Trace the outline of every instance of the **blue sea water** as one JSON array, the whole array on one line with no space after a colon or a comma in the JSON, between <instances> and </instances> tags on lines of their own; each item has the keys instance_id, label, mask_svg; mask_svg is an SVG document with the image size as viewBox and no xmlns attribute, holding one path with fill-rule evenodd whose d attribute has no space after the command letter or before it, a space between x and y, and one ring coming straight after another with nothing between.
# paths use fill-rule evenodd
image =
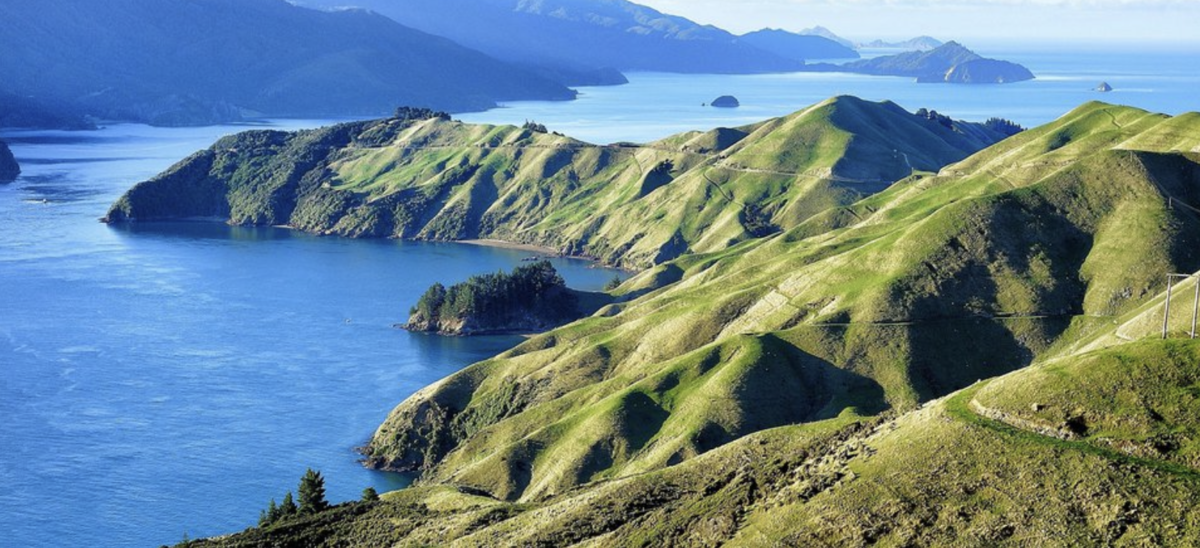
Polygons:
<instances>
[{"instance_id":1,"label":"blue sea water","mask_svg":"<svg viewBox=\"0 0 1200 548\"><path fill-rule=\"evenodd\" d=\"M0 186L0 501L0 546L152 546L240 530L253 524L264 504L292 489L307 466L323 470L333 501L353 499L369 484L383 490L405 486L408 478L361 469L354 453L394 405L424 385L519 342L514 338L456 339L415 335L392 328L428 285L515 266L528 252L471 246L321 238L279 229L247 229L208 224L165 224L112 229L95 221L124 190L238 127L171 129L117 124L95 132L5 132L25 172L16 183ZM785 114L839 93L895 101L909 109L925 107L975 121L998 115L1031 125L1048 122L1087 100L1100 99L1171 113L1200 110L1200 51L993 47L979 52L1028 64L1040 77L1035 82L979 87L919 85L906 79L827 74L733 76L633 74L629 86L585 89L579 101L564 103L516 103L502 109L459 117L468 121L516 123L529 119L592 142L649 141L681 131L742 124ZM556 264L573 287L595 290L614 274L581 261L559 260ZM723 94L736 94L745 106L734 111L699 106ZM284 129L317 126L322 121L275 122ZM1102 80L1117 88L1111 95L1089 91Z\"/></svg>"},{"instance_id":2,"label":"blue sea water","mask_svg":"<svg viewBox=\"0 0 1200 548\"><path fill-rule=\"evenodd\" d=\"M836 95L853 95L874 101L891 100L911 111L926 107L960 119L981 122L991 117L1008 118L1028 127L1047 123L1088 101L1096 100L1129 105L1170 114L1200 110L1200 46L1086 46L1069 44L1011 45L985 45L974 49L982 55L1023 63L1038 76L1032 81L1002 85L974 85L918 84L909 78L821 73L746 75L689 75L654 73L632 73L626 86L583 88L579 100L566 103L538 102L514 102L486 112L461 115L462 120L481 123L518 124L530 119L544 124L551 129L591 143L648 142L686 131L739 126L791 113ZM743 105L736 109L721 109L701 106L721 95L735 95ZM1109 94L1092 91L1100 82L1108 82L1115 90Z\"/></svg>"},{"instance_id":3,"label":"blue sea water","mask_svg":"<svg viewBox=\"0 0 1200 548\"><path fill-rule=\"evenodd\" d=\"M8 135L25 172L18 182L0 186L0 464L0 546L152 546L240 530L253 524L264 504L294 488L307 466L324 472L331 501L356 499L367 485L386 491L407 485L407 477L362 469L353 448L363 444L395 405L416 390L467 365L502 352L521 340L513 337L463 339L417 335L393 328L428 285L517 266L529 252L465 245L321 238L281 229L234 228L218 224L164 224L112 229L96 221L125 189L236 128L164 129L119 124L98 132L27 132ZM597 290L615 274L582 261L554 260L572 287Z\"/></svg>"}]
</instances>

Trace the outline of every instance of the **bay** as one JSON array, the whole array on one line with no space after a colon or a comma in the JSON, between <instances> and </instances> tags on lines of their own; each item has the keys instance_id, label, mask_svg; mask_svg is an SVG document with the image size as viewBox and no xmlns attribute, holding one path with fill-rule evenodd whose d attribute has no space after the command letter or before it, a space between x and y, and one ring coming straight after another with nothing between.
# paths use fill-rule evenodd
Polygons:
<instances>
[{"instance_id":1,"label":"bay","mask_svg":"<svg viewBox=\"0 0 1200 548\"><path fill-rule=\"evenodd\" d=\"M199 223L107 227L96 220L124 190L223 135L246 127L168 129L118 124L96 132L20 132L7 134L25 171L17 182L0 188L0 456L0 546L154 546L240 530L253 524L268 501L294 489L307 466L324 472L331 501L356 500L367 485L384 492L407 485L409 478L362 469L353 449L365 442L394 406L413 392L467 365L499 353L521 341L516 337L450 338L412 334L392 327L432 282L458 282L471 275L515 267L529 252L469 245L323 238L276 228L245 228ZM553 260L572 287L597 290L615 274L584 261ZM323 121L291 121L273 126L291 128L321 125Z\"/></svg>"}]
</instances>

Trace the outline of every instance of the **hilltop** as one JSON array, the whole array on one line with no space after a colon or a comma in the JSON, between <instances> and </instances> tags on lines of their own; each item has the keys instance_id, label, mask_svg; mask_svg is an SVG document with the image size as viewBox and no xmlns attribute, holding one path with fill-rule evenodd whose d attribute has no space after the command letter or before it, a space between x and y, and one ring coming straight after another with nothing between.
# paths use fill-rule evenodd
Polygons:
<instances>
[{"instance_id":1,"label":"hilltop","mask_svg":"<svg viewBox=\"0 0 1200 548\"><path fill-rule=\"evenodd\" d=\"M1199 540L1192 509L1200 500L1200 462L1195 459L1199 342L1161 339L1164 273L1200 271L1200 215L1182 204L1200 204L1200 113L1173 117L1092 102L1045 126L1020 133L939 171L918 173L850 205L831 207L784 232L711 253L687 255L643 272L617 289L626 299L423 389L396 408L366 449L369 465L423 471L419 486L385 496L384 502L346 504L326 516L213 541L217 545L270 542L489 545L812 545L914 544L1051 545L1118 544L1191 545ZM1189 329L1190 308L1170 317L1169 333ZM1190 296L1191 280L1175 290Z\"/></svg>"},{"instance_id":2,"label":"hilltop","mask_svg":"<svg viewBox=\"0 0 1200 548\"><path fill-rule=\"evenodd\" d=\"M441 240L490 238L551 247L565 254L593 256L611 264L642 268L668 261L688 252L716 251L756 237L796 227L823 209L852 203L918 171L935 171L1007 136L982 125L915 115L892 103L876 103L840 96L785 117L743 127L686 133L643 145L593 145L545 131L534 123L523 127L463 124L437 113L407 109L392 118L293 133L255 131L229 137L130 190L109 210L108 222L202 218L217 218L239 225L286 225L310 232L346 236Z\"/></svg>"},{"instance_id":3,"label":"hilltop","mask_svg":"<svg viewBox=\"0 0 1200 548\"><path fill-rule=\"evenodd\" d=\"M409 28L377 14L359 10L325 12L297 7L282 0L46 0L1 3L0 16L5 31L0 34L0 73L5 74L0 91L38 105L58 105L103 119L129 120L159 125L201 125L239 120L245 117L383 116L402 103L455 111L480 110L494 107L497 101L522 99L570 100L574 92L541 76L432 35ZM29 115L16 125L29 125Z\"/></svg>"}]
</instances>

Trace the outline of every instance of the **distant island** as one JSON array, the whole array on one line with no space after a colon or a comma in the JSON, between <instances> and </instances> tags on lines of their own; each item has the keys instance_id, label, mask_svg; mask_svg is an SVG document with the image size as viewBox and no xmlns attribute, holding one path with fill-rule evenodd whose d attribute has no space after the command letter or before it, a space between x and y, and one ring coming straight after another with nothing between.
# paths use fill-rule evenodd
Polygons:
<instances>
[{"instance_id":1,"label":"distant island","mask_svg":"<svg viewBox=\"0 0 1200 548\"><path fill-rule=\"evenodd\" d=\"M410 311L410 319L402 326L409 331L468 336L516 333L536 333L559 326L582 316L578 298L548 261L540 261L532 264L518 267L510 275L502 272L475 276L448 289L439 283L430 287Z\"/></svg>"},{"instance_id":2,"label":"distant island","mask_svg":"<svg viewBox=\"0 0 1200 548\"><path fill-rule=\"evenodd\" d=\"M830 72L848 72L872 75L913 77L920 83L999 84L1019 82L1034 79L1033 73L1025 67L1011 62L985 58L956 42L951 41L933 50L925 52L910 52L862 60L839 65L815 65L812 69Z\"/></svg>"},{"instance_id":3,"label":"distant island","mask_svg":"<svg viewBox=\"0 0 1200 548\"><path fill-rule=\"evenodd\" d=\"M14 181L21 173L20 168L6 142L0 141L0 183L6 183Z\"/></svg>"},{"instance_id":4,"label":"distant island","mask_svg":"<svg viewBox=\"0 0 1200 548\"><path fill-rule=\"evenodd\" d=\"M1095 91L1105 93L1113 91L1113 87L1106 82L1102 82L1093 90Z\"/></svg>"},{"instance_id":5,"label":"distant island","mask_svg":"<svg viewBox=\"0 0 1200 548\"><path fill-rule=\"evenodd\" d=\"M740 107L740 102L736 97L728 95L724 95L713 100L710 104L710 106L718 108L736 108Z\"/></svg>"}]
</instances>

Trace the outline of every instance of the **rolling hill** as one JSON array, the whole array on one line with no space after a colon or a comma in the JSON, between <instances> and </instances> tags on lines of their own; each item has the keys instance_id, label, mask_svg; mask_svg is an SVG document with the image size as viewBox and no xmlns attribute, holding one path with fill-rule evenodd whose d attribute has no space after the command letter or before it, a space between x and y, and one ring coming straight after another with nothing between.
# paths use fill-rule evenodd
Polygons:
<instances>
[{"instance_id":1,"label":"rolling hill","mask_svg":"<svg viewBox=\"0 0 1200 548\"><path fill-rule=\"evenodd\" d=\"M348 236L443 240L490 238L554 247L565 254L594 256L610 264L643 267L665 262L688 252L720 250L747 239L795 227L826 208L851 203L917 171L935 171L1005 137L979 124L934 120L909 113L893 103L875 103L840 96L785 117L743 127L680 134L651 144L595 146L530 127L469 125L432 112L405 110L398 117L291 134L258 131L227 138L125 194L106 216L110 222L214 217L235 224L287 225L311 232Z\"/></svg>"},{"instance_id":2,"label":"rolling hill","mask_svg":"<svg viewBox=\"0 0 1200 548\"><path fill-rule=\"evenodd\" d=\"M1185 205L1200 203L1200 115L1163 116L1131 108L1091 102L1047 125L1019 134L934 173L919 173L851 205L831 208L785 232L708 254L689 255L645 271L618 289L626 300L464 370L414 395L395 410L366 449L372 466L423 471L421 484L374 503L348 503L326 514L214 540L211 545L307 544L597 545L1002 545L1192 545L1200 539L1194 508L1200 500L1200 462L1196 454L1200 341L1161 339L1164 273L1200 270L1200 215ZM1170 334L1189 329L1190 303L1167 321ZM1176 287L1177 295L1191 295L1195 278Z\"/></svg>"},{"instance_id":3,"label":"rolling hill","mask_svg":"<svg viewBox=\"0 0 1200 548\"><path fill-rule=\"evenodd\" d=\"M458 111L487 109L504 99L568 100L575 93L543 77L440 38L401 25L385 17L363 11L325 12L297 7L282 0L115 0L107 3L78 0L17 0L0 4L0 73L6 74L0 92L49 104L64 104L95 117L171 125L206 124L238 120L245 116L381 116L404 104Z\"/></svg>"}]
</instances>

